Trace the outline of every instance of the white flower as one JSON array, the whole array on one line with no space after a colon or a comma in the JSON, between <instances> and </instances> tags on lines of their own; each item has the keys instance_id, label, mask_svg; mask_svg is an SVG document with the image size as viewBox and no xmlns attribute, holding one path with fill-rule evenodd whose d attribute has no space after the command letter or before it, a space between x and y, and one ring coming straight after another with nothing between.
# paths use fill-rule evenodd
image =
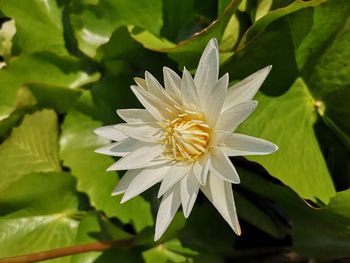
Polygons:
<instances>
[{"instance_id":1,"label":"white flower","mask_svg":"<svg viewBox=\"0 0 350 263\"><path fill-rule=\"evenodd\" d=\"M238 236L241 232L236 212L231 184L237 184L241 182L236 170L227 156L256 155L268 154L278 150L277 146L265 140L233 132L256 108L257 102L252 99L270 71L271 66L265 67L228 89L229 78L227 73L218 80L219 66L218 45L216 39L212 39L206 47L201 57L194 79L185 68L181 79L173 70L163 67L165 89L149 72L145 72L145 79L135 78L137 85L130 87L145 109L129 109L117 110L118 114L126 123L102 127L94 131L99 135L115 141L111 144L95 151L108 155L122 157L107 170L128 170L122 178L112 195L124 194L121 203L127 201L154 185L161 182L158 197L162 197L156 221L155 240L159 239L165 231L181 204L184 216L188 217L194 205L199 189L203 192L212 203Z\"/></svg>"}]
</instances>

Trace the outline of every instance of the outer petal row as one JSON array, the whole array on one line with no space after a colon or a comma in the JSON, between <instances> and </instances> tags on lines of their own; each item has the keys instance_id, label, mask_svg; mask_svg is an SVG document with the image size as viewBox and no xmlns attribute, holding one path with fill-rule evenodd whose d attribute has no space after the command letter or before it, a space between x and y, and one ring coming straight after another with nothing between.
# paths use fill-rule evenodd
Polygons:
<instances>
[{"instance_id":1,"label":"outer petal row","mask_svg":"<svg viewBox=\"0 0 350 263\"><path fill-rule=\"evenodd\" d=\"M239 82L234 85L229 89L223 106L222 111L225 111L230 108L243 102L247 101L252 100L255 95L261 86L271 70L272 66L270 65L256 72Z\"/></svg>"},{"instance_id":2,"label":"outer petal row","mask_svg":"<svg viewBox=\"0 0 350 263\"><path fill-rule=\"evenodd\" d=\"M202 191L212 203L222 216L235 232L237 235L241 235L241 231L237 215L236 210L231 184L225 181L214 175L210 174L208 178L208 182L206 186L202 186L201 189Z\"/></svg>"},{"instance_id":3,"label":"outer petal row","mask_svg":"<svg viewBox=\"0 0 350 263\"><path fill-rule=\"evenodd\" d=\"M233 133L222 142L219 146L225 153L226 155L231 156L259 155L263 155L272 153L278 150L277 145L263 139L241 134Z\"/></svg>"}]
</instances>

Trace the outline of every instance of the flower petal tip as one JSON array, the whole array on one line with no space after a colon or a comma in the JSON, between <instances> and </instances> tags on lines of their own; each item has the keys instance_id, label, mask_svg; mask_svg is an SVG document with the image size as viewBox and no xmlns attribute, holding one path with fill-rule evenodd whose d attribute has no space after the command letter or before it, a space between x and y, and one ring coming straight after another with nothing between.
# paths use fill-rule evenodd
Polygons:
<instances>
[{"instance_id":1,"label":"flower petal tip","mask_svg":"<svg viewBox=\"0 0 350 263\"><path fill-rule=\"evenodd\" d=\"M208 47L209 45L215 47L213 48L218 49L218 42L216 38L214 38L210 39L210 41L208 43Z\"/></svg>"},{"instance_id":2,"label":"flower petal tip","mask_svg":"<svg viewBox=\"0 0 350 263\"><path fill-rule=\"evenodd\" d=\"M124 195L121 200L120 203L121 204L122 204L128 201L129 200L131 199L127 196L125 195Z\"/></svg>"},{"instance_id":3,"label":"flower petal tip","mask_svg":"<svg viewBox=\"0 0 350 263\"><path fill-rule=\"evenodd\" d=\"M156 234L155 234L154 238L154 242L157 242L160 238L162 236L160 236Z\"/></svg>"},{"instance_id":4,"label":"flower petal tip","mask_svg":"<svg viewBox=\"0 0 350 263\"><path fill-rule=\"evenodd\" d=\"M279 147L275 144L273 144L272 151L272 153L278 151L279 149Z\"/></svg>"},{"instance_id":5,"label":"flower petal tip","mask_svg":"<svg viewBox=\"0 0 350 263\"><path fill-rule=\"evenodd\" d=\"M183 212L185 218L187 219L189 217L190 213L191 212L187 210L189 209L184 209Z\"/></svg>"}]
</instances>

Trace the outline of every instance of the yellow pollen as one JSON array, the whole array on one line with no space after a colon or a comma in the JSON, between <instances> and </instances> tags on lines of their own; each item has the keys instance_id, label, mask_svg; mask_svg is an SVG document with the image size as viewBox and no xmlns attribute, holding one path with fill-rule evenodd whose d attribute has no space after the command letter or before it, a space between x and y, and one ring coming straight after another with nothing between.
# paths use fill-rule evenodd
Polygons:
<instances>
[{"instance_id":1,"label":"yellow pollen","mask_svg":"<svg viewBox=\"0 0 350 263\"><path fill-rule=\"evenodd\" d=\"M195 115L191 112L185 112L180 114L172 120L168 120L159 124L163 129L164 133L164 137L161 141L165 147L165 155L169 158L175 160L181 161L192 162L199 158L203 154L207 151L210 135L210 127L205 121L201 114L195 114Z\"/></svg>"}]
</instances>

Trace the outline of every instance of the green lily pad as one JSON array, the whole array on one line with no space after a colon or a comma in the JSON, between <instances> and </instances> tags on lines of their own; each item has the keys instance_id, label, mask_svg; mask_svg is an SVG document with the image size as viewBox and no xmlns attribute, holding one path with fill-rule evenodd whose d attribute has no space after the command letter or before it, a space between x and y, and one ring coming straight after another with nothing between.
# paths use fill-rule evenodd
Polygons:
<instances>
[{"instance_id":1,"label":"green lily pad","mask_svg":"<svg viewBox=\"0 0 350 263\"><path fill-rule=\"evenodd\" d=\"M110 195L118 182L118 177L116 173L110 173L105 170L114 162L111 157L98 154L93 151L110 141L101 138L94 134L93 130L101 126L101 122L92 120L90 117L76 110L72 110L66 116L62 128L62 133L60 139L60 155L64 165L70 168L72 173L77 179L77 186L78 190L88 194L92 205L98 210L102 210L110 217L116 217L124 223L132 222L137 231L141 231L145 227L153 224L153 218L150 209L150 204L145 201L142 197L137 197L124 204L120 204L120 196L113 197Z\"/></svg>"},{"instance_id":2,"label":"green lily pad","mask_svg":"<svg viewBox=\"0 0 350 263\"><path fill-rule=\"evenodd\" d=\"M43 1L39 0L29 0L25 1L17 0L3 0L0 4L0 10L7 16L15 20L17 32L16 36L18 36L20 48L22 53L29 53L47 51L51 51L57 54L68 55L65 45L62 20L62 7L58 7L56 0L47 0Z\"/></svg>"},{"instance_id":3,"label":"green lily pad","mask_svg":"<svg viewBox=\"0 0 350 263\"><path fill-rule=\"evenodd\" d=\"M192 257L196 256L198 253L188 248L186 248L182 246L180 241L175 239L159 245L143 252L143 257L146 263L151 263L155 262L159 263L174 262L188 262L192 260Z\"/></svg>"},{"instance_id":4,"label":"green lily pad","mask_svg":"<svg viewBox=\"0 0 350 263\"><path fill-rule=\"evenodd\" d=\"M24 176L18 181L5 190L1 192L0 199L0 205L2 208L0 214L0 257L16 256L31 253L73 245L79 224L78 220L82 215L79 209L79 202L75 188L75 179L70 174L64 173L32 173ZM70 262L70 257L57 259L51 262Z\"/></svg>"},{"instance_id":5,"label":"green lily pad","mask_svg":"<svg viewBox=\"0 0 350 263\"><path fill-rule=\"evenodd\" d=\"M272 141L279 146L279 150L275 153L267 156L254 156L248 157L248 159L262 164L269 173L280 180L285 184L289 186L304 198L316 201L319 199L326 204L335 193L333 183L329 173L314 131L313 127L317 120L317 112L314 106L314 101L302 79L297 79L290 89L284 94L278 97L272 98L261 93L256 97L259 102L259 106L249 119L238 129L245 133Z\"/></svg>"},{"instance_id":6,"label":"green lily pad","mask_svg":"<svg viewBox=\"0 0 350 263\"><path fill-rule=\"evenodd\" d=\"M267 182L259 176L245 170L240 169L240 173L243 187L270 199L281 206L281 211L292 219L291 221L293 244L293 249L303 255L318 259L328 259L346 257L350 256L350 190L339 192L331 198L329 204L321 208L314 208L304 201L293 191L289 188Z\"/></svg>"},{"instance_id":7,"label":"green lily pad","mask_svg":"<svg viewBox=\"0 0 350 263\"><path fill-rule=\"evenodd\" d=\"M163 24L162 15L162 1L158 0L127 1L119 0L115 1L107 0L103 0L94 5L82 4L77 1L74 2L71 17L72 24L79 48L86 54L91 57L95 57L97 48L108 42L113 32L121 26L134 25L147 30L159 36Z\"/></svg>"},{"instance_id":8,"label":"green lily pad","mask_svg":"<svg viewBox=\"0 0 350 263\"><path fill-rule=\"evenodd\" d=\"M48 85L59 86L72 89L78 88L89 83L97 80L99 76L98 74L89 74L81 70L81 66L79 60L68 56L58 56L52 53L35 53L37 54L25 55L12 59L8 65L8 67L0 70L0 83L1 87L0 92L1 101L0 108L0 121L8 117L14 111L16 104L16 95L19 88L23 85L29 83L39 83L43 85Z\"/></svg>"},{"instance_id":9,"label":"green lily pad","mask_svg":"<svg viewBox=\"0 0 350 263\"><path fill-rule=\"evenodd\" d=\"M58 122L56 113L51 110L44 110L30 115L26 115L22 123L18 128L14 128L10 136L0 147L0 161L1 171L0 176L1 180L0 191L4 190L27 173L34 172L41 172L60 171L61 169L58 157L58 147L57 143L58 137Z\"/></svg>"}]
</instances>

